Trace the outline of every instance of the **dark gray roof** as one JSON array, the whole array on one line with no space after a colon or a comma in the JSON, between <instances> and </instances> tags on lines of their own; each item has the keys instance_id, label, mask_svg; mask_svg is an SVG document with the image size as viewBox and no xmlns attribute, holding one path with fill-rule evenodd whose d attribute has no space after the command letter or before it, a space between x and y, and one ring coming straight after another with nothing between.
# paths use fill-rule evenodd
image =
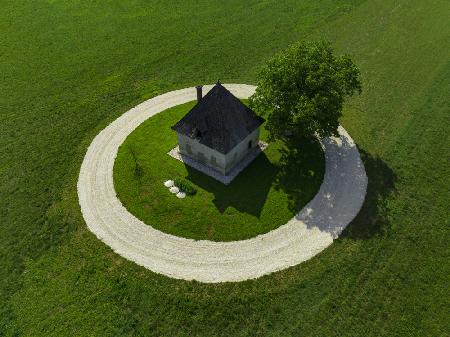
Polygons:
<instances>
[{"instance_id":1,"label":"dark gray roof","mask_svg":"<svg viewBox=\"0 0 450 337\"><path fill-rule=\"evenodd\" d=\"M218 82L185 116L172 127L174 131L198 140L202 144L220 152L226 154L265 121L262 117L258 116L250 109Z\"/></svg>"}]
</instances>

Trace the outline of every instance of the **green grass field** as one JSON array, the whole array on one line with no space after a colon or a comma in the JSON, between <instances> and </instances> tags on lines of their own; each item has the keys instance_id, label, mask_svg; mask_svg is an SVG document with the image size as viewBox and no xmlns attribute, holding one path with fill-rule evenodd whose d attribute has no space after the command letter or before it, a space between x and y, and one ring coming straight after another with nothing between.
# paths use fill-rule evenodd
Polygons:
<instances>
[{"instance_id":1,"label":"green grass field","mask_svg":"<svg viewBox=\"0 0 450 337\"><path fill-rule=\"evenodd\" d=\"M114 167L114 183L117 194L122 203L129 211L147 224L168 233L183 237L221 241L242 240L267 232L284 224L296 214L318 191L323 179L324 169L324 156L319 142L297 144L296 149L292 151L281 142L274 142L227 186L197 171L170 157L167 153L177 145L177 136L170 128L192 108L195 103L188 103L167 110L147 120L131 133L120 147ZM163 184L165 180L178 178L189 180L197 190L196 195L180 200L170 193ZM262 128L260 138L267 141L267 132ZM137 175L136 166L140 167Z\"/></svg>"},{"instance_id":2,"label":"green grass field","mask_svg":"<svg viewBox=\"0 0 450 337\"><path fill-rule=\"evenodd\" d=\"M449 107L450 77L450 4L447 0L231 1L187 1L170 4L166 1L14 1L0 2L0 336L442 336L449 335L449 296L450 114ZM257 68L274 53L299 39L330 38L338 53L349 53L361 69L364 93L348 102L342 122L361 149L369 179L368 194L362 211L333 245L304 264L255 280L238 283L210 285L173 280L153 273L118 256L86 229L78 204L76 190L77 175L87 147L98 132L124 112L144 100L164 92L201 83L226 82L255 83Z\"/></svg>"}]
</instances>

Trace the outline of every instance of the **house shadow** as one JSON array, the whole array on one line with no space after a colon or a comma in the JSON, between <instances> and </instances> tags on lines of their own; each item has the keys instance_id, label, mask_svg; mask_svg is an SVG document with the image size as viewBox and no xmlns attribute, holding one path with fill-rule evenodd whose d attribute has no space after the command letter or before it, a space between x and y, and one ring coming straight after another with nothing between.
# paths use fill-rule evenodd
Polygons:
<instances>
[{"instance_id":1,"label":"house shadow","mask_svg":"<svg viewBox=\"0 0 450 337\"><path fill-rule=\"evenodd\" d=\"M367 239L371 237L385 233L389 228L389 223L387 205L387 201L390 196L396 192L395 185L398 179L394 171L379 157L373 156L365 151L360 149L360 155L365 167L368 182L366 196L363 205L355 219L346 227L340 237L355 239Z\"/></svg>"},{"instance_id":2,"label":"house shadow","mask_svg":"<svg viewBox=\"0 0 450 337\"><path fill-rule=\"evenodd\" d=\"M222 213L231 206L240 212L244 212L250 214L259 218L271 187L279 170L277 166L270 162L265 153L263 152L247 167L228 185L222 183L185 164L188 174L186 178L196 185L214 195L213 203L218 210Z\"/></svg>"},{"instance_id":3,"label":"house shadow","mask_svg":"<svg viewBox=\"0 0 450 337\"><path fill-rule=\"evenodd\" d=\"M278 157L274 157L274 162L270 162L264 151L227 186L185 164L188 174L187 179L198 186L214 195L213 203L222 214L230 206L241 212L247 213L259 218L272 185L277 190L282 189L288 197L288 208L294 214L314 196L323 179L324 164L323 153L320 144L317 140L308 141L303 139L297 143L287 144L280 147ZM277 146L280 144L272 144L268 146Z\"/></svg>"}]
</instances>

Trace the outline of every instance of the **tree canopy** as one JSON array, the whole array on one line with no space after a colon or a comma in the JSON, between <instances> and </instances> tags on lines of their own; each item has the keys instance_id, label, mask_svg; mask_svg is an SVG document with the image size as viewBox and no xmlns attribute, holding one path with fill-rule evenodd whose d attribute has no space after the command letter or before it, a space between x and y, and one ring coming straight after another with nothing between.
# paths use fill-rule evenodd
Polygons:
<instances>
[{"instance_id":1,"label":"tree canopy","mask_svg":"<svg viewBox=\"0 0 450 337\"><path fill-rule=\"evenodd\" d=\"M359 78L360 72L348 55L335 56L329 42L321 41L317 42L301 42L294 45L270 59L263 67L258 75L258 85L255 93L250 99L250 106L258 113L267 117L266 127L272 139L282 139L289 135L295 135L299 137L310 137L316 134L322 137L336 135L342 113L343 104L346 98L353 95L355 91L361 92L361 84Z\"/></svg>"}]
</instances>

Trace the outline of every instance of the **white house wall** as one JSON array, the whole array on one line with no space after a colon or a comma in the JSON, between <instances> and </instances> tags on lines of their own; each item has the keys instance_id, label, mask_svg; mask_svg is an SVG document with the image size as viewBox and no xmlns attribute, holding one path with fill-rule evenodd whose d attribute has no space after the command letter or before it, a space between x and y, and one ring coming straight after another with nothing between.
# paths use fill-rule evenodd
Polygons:
<instances>
[{"instance_id":1,"label":"white house wall","mask_svg":"<svg viewBox=\"0 0 450 337\"><path fill-rule=\"evenodd\" d=\"M225 174L226 163L225 159L225 155L200 143L196 140L181 134L177 133L178 139L179 149L182 154L189 156L197 160L199 159L199 153L202 153L206 159L205 163L209 166L213 167L221 173ZM214 166L212 160L214 156L216 163ZM187 150L189 145L191 149L191 153Z\"/></svg>"},{"instance_id":2,"label":"white house wall","mask_svg":"<svg viewBox=\"0 0 450 337\"><path fill-rule=\"evenodd\" d=\"M227 174L241 159L246 156L249 150L248 145L249 141L252 141L252 148L258 145L259 139L259 135L260 131L258 127L257 129L250 134L241 142L237 145L225 155L226 168L225 170Z\"/></svg>"},{"instance_id":3,"label":"white house wall","mask_svg":"<svg viewBox=\"0 0 450 337\"><path fill-rule=\"evenodd\" d=\"M205 164L214 168L223 174L227 174L239 161L245 157L249 150L248 147L249 141L252 141L252 148L258 146L259 136L259 127L245 138L245 139L226 154L223 154L200 143L196 140L182 134L177 133L179 148L180 153L191 157L199 161L200 154L203 154ZM188 150L189 146L191 151Z\"/></svg>"}]
</instances>

